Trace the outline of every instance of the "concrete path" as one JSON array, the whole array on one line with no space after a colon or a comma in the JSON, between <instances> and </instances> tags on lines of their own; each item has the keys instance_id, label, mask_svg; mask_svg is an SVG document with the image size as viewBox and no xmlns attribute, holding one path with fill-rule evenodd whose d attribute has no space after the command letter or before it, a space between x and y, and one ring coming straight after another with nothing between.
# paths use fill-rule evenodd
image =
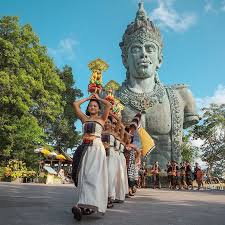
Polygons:
<instances>
[{"instance_id":1,"label":"concrete path","mask_svg":"<svg viewBox=\"0 0 225 225\"><path fill-rule=\"evenodd\" d=\"M35 184L20 184L0 183L0 225L71 225L75 224L106 225L191 225L225 225L225 191L173 191L167 190L139 189L136 196L122 204L116 204L113 209L107 211L105 216L95 215L87 216L80 222L75 221L71 213L71 208L76 198L76 192L73 185L67 185L51 186Z\"/></svg>"}]
</instances>

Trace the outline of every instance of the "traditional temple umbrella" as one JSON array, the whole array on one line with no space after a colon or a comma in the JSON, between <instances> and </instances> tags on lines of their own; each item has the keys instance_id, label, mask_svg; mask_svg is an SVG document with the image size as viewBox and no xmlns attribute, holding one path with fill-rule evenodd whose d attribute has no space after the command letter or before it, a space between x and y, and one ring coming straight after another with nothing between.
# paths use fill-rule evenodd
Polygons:
<instances>
[{"instance_id":1,"label":"traditional temple umbrella","mask_svg":"<svg viewBox=\"0 0 225 225\"><path fill-rule=\"evenodd\" d=\"M51 152L47 149L43 148L41 151L41 153L45 156L47 156L51 154Z\"/></svg>"},{"instance_id":2,"label":"traditional temple umbrella","mask_svg":"<svg viewBox=\"0 0 225 225\"><path fill-rule=\"evenodd\" d=\"M51 157L56 157L57 155L58 154L54 152L50 152L48 156Z\"/></svg>"},{"instance_id":3,"label":"traditional temple umbrella","mask_svg":"<svg viewBox=\"0 0 225 225\"><path fill-rule=\"evenodd\" d=\"M61 161L66 160L65 156L61 154L57 155L56 154L56 159L63 160Z\"/></svg>"},{"instance_id":4,"label":"traditional temple umbrella","mask_svg":"<svg viewBox=\"0 0 225 225\"><path fill-rule=\"evenodd\" d=\"M66 160L66 157L65 156L61 154L57 154L57 153L53 151L49 151L48 149L44 148L38 148L33 151L36 153L41 153L45 156L44 157L48 158L55 159L62 161Z\"/></svg>"}]
</instances>

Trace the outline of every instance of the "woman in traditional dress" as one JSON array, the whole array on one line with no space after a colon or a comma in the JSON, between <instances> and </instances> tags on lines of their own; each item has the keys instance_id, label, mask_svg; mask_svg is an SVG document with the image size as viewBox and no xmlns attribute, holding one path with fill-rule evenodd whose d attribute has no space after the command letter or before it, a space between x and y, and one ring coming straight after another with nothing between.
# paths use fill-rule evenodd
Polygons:
<instances>
[{"instance_id":1,"label":"woman in traditional dress","mask_svg":"<svg viewBox=\"0 0 225 225\"><path fill-rule=\"evenodd\" d=\"M129 192L129 196L134 196L133 191L132 192L134 185L135 187L135 152L137 149L136 145L132 144L132 138L130 135L128 138L126 147L127 161L128 169L127 167L128 178Z\"/></svg>"},{"instance_id":2,"label":"woman in traditional dress","mask_svg":"<svg viewBox=\"0 0 225 225\"><path fill-rule=\"evenodd\" d=\"M125 197L127 196L129 192L128 181L127 168L126 163L126 159L124 155L125 146L127 141L128 136L126 132L124 132L124 128L125 128L122 124L121 128L121 132L120 135L121 139L120 148L120 159L122 167L122 172L124 175L123 186L122 184L123 191L125 195Z\"/></svg>"},{"instance_id":3,"label":"woman in traditional dress","mask_svg":"<svg viewBox=\"0 0 225 225\"><path fill-rule=\"evenodd\" d=\"M121 122L118 118L115 130L115 151L116 149L115 153L117 162L116 173L116 187L115 185L116 198L114 202L116 203L120 203L124 202L125 198L125 194L124 181L125 179L123 166L120 155L121 133Z\"/></svg>"},{"instance_id":4,"label":"woman in traditional dress","mask_svg":"<svg viewBox=\"0 0 225 225\"><path fill-rule=\"evenodd\" d=\"M109 116L108 119L105 124L103 133L102 134L102 141L106 151L107 160L108 170L108 203L107 208L112 208L113 206L113 200L115 200L115 188L116 176L116 172L115 168L117 163L117 159L116 159L114 143L115 143L115 138L113 134L113 130L115 126L114 124L113 126L113 120L112 116Z\"/></svg>"},{"instance_id":5,"label":"woman in traditional dress","mask_svg":"<svg viewBox=\"0 0 225 225\"><path fill-rule=\"evenodd\" d=\"M108 177L107 164L105 150L101 140L101 136L104 124L107 121L111 105L107 100L101 99L97 94L91 95L91 97L76 101L73 104L75 112L77 116L81 121L83 125L83 143L79 146L75 152L73 159L73 166L72 175L74 182L77 187L78 195L78 200L76 205L72 208L72 212L74 215L74 219L81 220L82 214L89 214L95 212L105 213L107 205L108 197ZM90 101L87 108L86 115L80 110L80 105L87 101ZM104 104L105 108L102 116L99 115L100 111L100 102Z\"/></svg>"},{"instance_id":6,"label":"woman in traditional dress","mask_svg":"<svg viewBox=\"0 0 225 225\"><path fill-rule=\"evenodd\" d=\"M141 165L141 149L136 148L138 149L135 151L135 187L133 188L133 192L137 192L136 191L138 187L139 176L139 172Z\"/></svg>"}]
</instances>

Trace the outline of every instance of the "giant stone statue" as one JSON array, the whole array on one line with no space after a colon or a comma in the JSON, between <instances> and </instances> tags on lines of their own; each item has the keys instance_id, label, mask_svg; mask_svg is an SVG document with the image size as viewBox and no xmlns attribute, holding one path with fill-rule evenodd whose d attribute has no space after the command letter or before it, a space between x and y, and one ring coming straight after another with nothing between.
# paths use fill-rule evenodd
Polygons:
<instances>
[{"instance_id":1,"label":"giant stone statue","mask_svg":"<svg viewBox=\"0 0 225 225\"><path fill-rule=\"evenodd\" d=\"M139 3L139 9L136 15L135 21L128 25L120 45L122 52L122 57L123 63L127 71L126 78L121 87L116 94L125 107L122 113L123 122L129 123L138 112L142 113L141 121L142 125L155 141L156 147L149 155L147 163L152 165L157 160L161 167L165 168L168 161L173 160L179 162L181 158L180 146L182 142L183 129L197 123L199 119L195 109L195 102L191 93L187 86L182 84L167 86L160 82L157 72L162 62L162 49L163 45L160 32L148 18L144 9L143 3Z\"/></svg>"}]
</instances>

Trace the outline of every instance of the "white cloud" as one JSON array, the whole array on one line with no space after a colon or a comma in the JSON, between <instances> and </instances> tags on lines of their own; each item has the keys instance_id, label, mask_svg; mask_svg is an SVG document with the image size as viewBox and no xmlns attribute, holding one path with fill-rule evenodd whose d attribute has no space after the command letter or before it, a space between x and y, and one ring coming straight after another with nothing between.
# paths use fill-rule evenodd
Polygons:
<instances>
[{"instance_id":1,"label":"white cloud","mask_svg":"<svg viewBox=\"0 0 225 225\"><path fill-rule=\"evenodd\" d=\"M196 161L199 165L201 169L205 169L204 170L208 168L208 166L206 162L202 161L202 159L201 158L197 158Z\"/></svg>"},{"instance_id":2,"label":"white cloud","mask_svg":"<svg viewBox=\"0 0 225 225\"><path fill-rule=\"evenodd\" d=\"M219 84L216 89L213 95L214 96L208 96L201 98L196 98L197 108L199 110L204 107L208 107L211 103L220 104L225 104L225 86L221 84Z\"/></svg>"},{"instance_id":3,"label":"white cloud","mask_svg":"<svg viewBox=\"0 0 225 225\"><path fill-rule=\"evenodd\" d=\"M206 12L214 11L214 8L212 2L208 1L205 3L204 10Z\"/></svg>"},{"instance_id":4,"label":"white cloud","mask_svg":"<svg viewBox=\"0 0 225 225\"><path fill-rule=\"evenodd\" d=\"M212 1L214 0L206 0L205 3L204 7L204 11L207 13L220 13L221 11L225 12L225 0L215 1L217 0Z\"/></svg>"},{"instance_id":5,"label":"white cloud","mask_svg":"<svg viewBox=\"0 0 225 225\"><path fill-rule=\"evenodd\" d=\"M200 147L204 144L204 140L198 139L200 138L196 139L190 138L190 142L192 145L193 146L198 148L199 152L198 151L199 157L196 158L195 161L196 162L197 162L202 169L206 169L207 167L207 166L206 162L202 161L202 159L200 157L202 154L202 150L201 152Z\"/></svg>"},{"instance_id":6,"label":"white cloud","mask_svg":"<svg viewBox=\"0 0 225 225\"><path fill-rule=\"evenodd\" d=\"M66 60L73 60L75 57L75 53L74 49L75 47L78 43L75 39L69 38L65 38L67 39L60 40L58 46L55 48L49 48L48 51L51 56L59 63L61 63L65 61Z\"/></svg>"},{"instance_id":7,"label":"white cloud","mask_svg":"<svg viewBox=\"0 0 225 225\"><path fill-rule=\"evenodd\" d=\"M181 32L186 30L191 26L196 23L196 19L197 19L196 15L193 13L187 13L187 12L182 14L178 13L173 7L175 0L157 0L158 2L158 8L154 9L152 13L151 14L151 19L156 21L162 28L168 28L177 32Z\"/></svg>"},{"instance_id":8,"label":"white cloud","mask_svg":"<svg viewBox=\"0 0 225 225\"><path fill-rule=\"evenodd\" d=\"M225 12L225 1L222 1L221 6L221 10Z\"/></svg>"}]
</instances>

